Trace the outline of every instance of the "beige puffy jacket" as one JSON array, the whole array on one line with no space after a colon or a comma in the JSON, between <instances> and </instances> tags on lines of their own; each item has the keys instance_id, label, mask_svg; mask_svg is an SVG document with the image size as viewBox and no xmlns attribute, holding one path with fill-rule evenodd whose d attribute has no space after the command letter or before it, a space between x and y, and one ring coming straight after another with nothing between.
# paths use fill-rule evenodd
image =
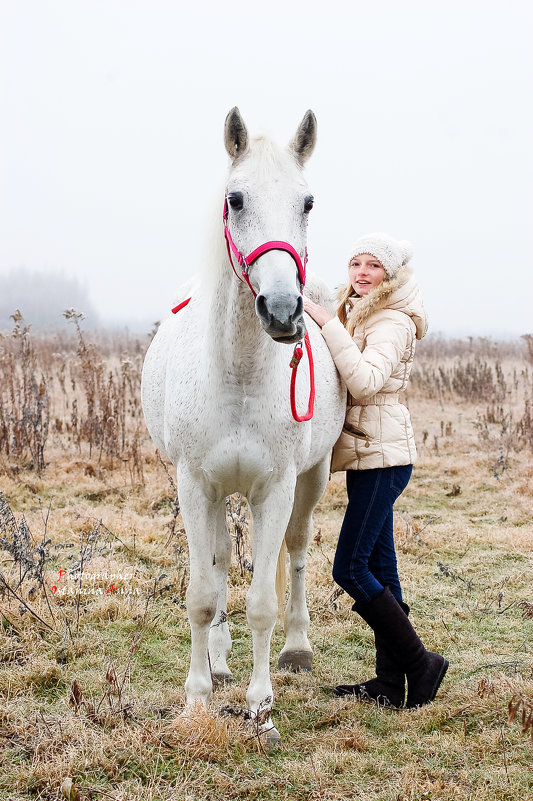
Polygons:
<instances>
[{"instance_id":1,"label":"beige puffy jacket","mask_svg":"<svg viewBox=\"0 0 533 801\"><path fill-rule=\"evenodd\" d=\"M404 267L393 279L384 281L365 296L350 298L349 302L352 308L348 316L348 324L355 325L353 339L337 316L322 326L322 333L348 391L346 416L343 431L333 450L331 470L368 469L413 464L416 459L416 447L409 413L400 396L406 389L413 361L416 339L421 339L427 331L427 318L420 291L410 270Z\"/></svg>"}]
</instances>

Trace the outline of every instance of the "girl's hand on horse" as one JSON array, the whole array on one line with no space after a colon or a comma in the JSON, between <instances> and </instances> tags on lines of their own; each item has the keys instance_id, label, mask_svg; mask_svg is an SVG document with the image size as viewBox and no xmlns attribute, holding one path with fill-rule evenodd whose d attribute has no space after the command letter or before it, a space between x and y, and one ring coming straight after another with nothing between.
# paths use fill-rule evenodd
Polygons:
<instances>
[{"instance_id":1,"label":"girl's hand on horse","mask_svg":"<svg viewBox=\"0 0 533 801\"><path fill-rule=\"evenodd\" d=\"M332 317L325 308L309 299L304 297L304 309L315 321L321 328L327 322L332 319Z\"/></svg>"}]
</instances>

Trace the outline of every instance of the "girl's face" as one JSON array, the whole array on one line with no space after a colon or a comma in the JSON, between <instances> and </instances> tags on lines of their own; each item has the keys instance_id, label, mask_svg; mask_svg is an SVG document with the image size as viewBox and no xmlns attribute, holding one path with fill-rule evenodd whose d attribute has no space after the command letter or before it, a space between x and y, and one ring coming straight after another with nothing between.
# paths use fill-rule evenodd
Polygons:
<instances>
[{"instance_id":1,"label":"girl's face","mask_svg":"<svg viewBox=\"0 0 533 801\"><path fill-rule=\"evenodd\" d=\"M371 290L382 282L386 274L385 270L381 263L373 256L369 254L361 254L352 258L349 264L349 279L352 286L358 295L362 296L368 294Z\"/></svg>"}]
</instances>

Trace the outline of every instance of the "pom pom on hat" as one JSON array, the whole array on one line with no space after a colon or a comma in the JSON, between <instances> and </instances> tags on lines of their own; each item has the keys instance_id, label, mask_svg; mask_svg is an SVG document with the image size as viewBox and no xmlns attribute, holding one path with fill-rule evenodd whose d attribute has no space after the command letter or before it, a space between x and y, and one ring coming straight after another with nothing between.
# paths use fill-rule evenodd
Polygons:
<instances>
[{"instance_id":1,"label":"pom pom on hat","mask_svg":"<svg viewBox=\"0 0 533 801\"><path fill-rule=\"evenodd\" d=\"M399 269L407 264L413 256L413 249L411 243L406 240L399 241L384 233L378 232L373 234L365 235L357 240L351 252L350 261L356 256L367 253L375 257L383 266L388 277L392 278L397 273Z\"/></svg>"}]
</instances>

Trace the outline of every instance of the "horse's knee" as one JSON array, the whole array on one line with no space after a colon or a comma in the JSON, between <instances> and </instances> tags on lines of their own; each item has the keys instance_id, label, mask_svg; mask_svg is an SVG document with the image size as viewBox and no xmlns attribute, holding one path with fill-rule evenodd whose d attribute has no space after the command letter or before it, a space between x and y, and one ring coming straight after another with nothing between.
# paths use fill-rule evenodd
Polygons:
<instances>
[{"instance_id":1,"label":"horse's knee","mask_svg":"<svg viewBox=\"0 0 533 801\"><path fill-rule=\"evenodd\" d=\"M311 523L310 523L290 531L288 529L285 536L287 547L292 559L294 554L301 552L306 554L312 532Z\"/></svg>"},{"instance_id":2,"label":"horse's knee","mask_svg":"<svg viewBox=\"0 0 533 801\"><path fill-rule=\"evenodd\" d=\"M278 604L275 590L273 587L271 592L254 593L251 588L247 594L246 604L247 618L251 629L266 629L274 625L278 611Z\"/></svg>"},{"instance_id":3,"label":"horse's knee","mask_svg":"<svg viewBox=\"0 0 533 801\"><path fill-rule=\"evenodd\" d=\"M210 624L215 616L217 604L217 598L215 589L206 589L201 586L189 585L186 595L187 610L190 623L200 626L206 626Z\"/></svg>"}]
</instances>

